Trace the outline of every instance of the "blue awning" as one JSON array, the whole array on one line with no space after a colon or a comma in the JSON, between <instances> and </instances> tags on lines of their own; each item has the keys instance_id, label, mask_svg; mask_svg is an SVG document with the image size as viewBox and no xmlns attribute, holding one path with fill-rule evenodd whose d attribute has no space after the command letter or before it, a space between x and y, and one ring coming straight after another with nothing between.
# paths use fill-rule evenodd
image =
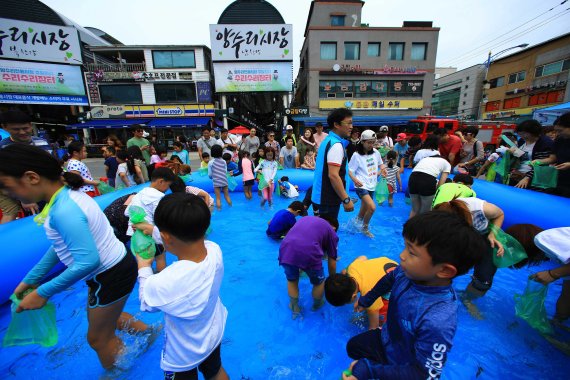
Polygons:
<instances>
[{"instance_id":1,"label":"blue awning","mask_svg":"<svg viewBox=\"0 0 570 380\"><path fill-rule=\"evenodd\" d=\"M95 129L116 128L129 128L136 124L147 125L150 119L107 119L103 120L90 120L86 122L68 125L66 128L69 129L74 129L91 128Z\"/></svg>"},{"instance_id":2,"label":"blue awning","mask_svg":"<svg viewBox=\"0 0 570 380\"><path fill-rule=\"evenodd\" d=\"M179 117L175 118L159 118L151 119L147 126L154 127L190 127L203 126L209 124L211 118L207 117Z\"/></svg>"},{"instance_id":3,"label":"blue awning","mask_svg":"<svg viewBox=\"0 0 570 380\"><path fill-rule=\"evenodd\" d=\"M400 125L407 124L408 121L417 118L417 116L353 116L353 125L357 127L371 127L385 125ZM327 117L325 116L306 117L292 116L293 120L297 122L303 122L305 126L314 126L317 122L321 122L327 128Z\"/></svg>"}]
</instances>

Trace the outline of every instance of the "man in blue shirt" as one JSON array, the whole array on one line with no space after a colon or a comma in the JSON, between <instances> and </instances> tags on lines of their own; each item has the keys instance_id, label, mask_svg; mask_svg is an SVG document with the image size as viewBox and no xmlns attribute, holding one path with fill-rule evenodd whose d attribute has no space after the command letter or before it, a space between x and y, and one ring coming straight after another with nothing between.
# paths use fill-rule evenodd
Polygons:
<instances>
[{"instance_id":1,"label":"man in blue shirt","mask_svg":"<svg viewBox=\"0 0 570 380\"><path fill-rule=\"evenodd\" d=\"M311 200L314 205L314 209L318 209L321 216L329 216L337 220L341 203L346 212L350 212L354 210L354 205L346 190L347 176L348 177L346 147L352 130L352 113L349 109L343 108L332 110L328 116L327 121L331 130L329 134L320 145L316 159L316 163Z\"/></svg>"},{"instance_id":2,"label":"man in blue shirt","mask_svg":"<svg viewBox=\"0 0 570 380\"><path fill-rule=\"evenodd\" d=\"M484 239L464 220L450 213L438 211L433 211L410 218L404 226L403 233L405 247L400 256L400 266L386 275L364 296L358 300L357 310L362 311L374 303L378 297L391 292L386 325L382 328L370 330L351 338L347 344L347 354L355 360L350 367L350 372L345 372L342 378L346 380L387 379L439 379L453 341L457 325L457 296L452 286L452 279L465 273L479 261L486 245Z\"/></svg>"},{"instance_id":3,"label":"man in blue shirt","mask_svg":"<svg viewBox=\"0 0 570 380\"><path fill-rule=\"evenodd\" d=\"M266 231L266 235L274 239L279 239L284 237L291 228L295 225L297 216L302 215L302 216L307 215L307 213L302 202L298 201L294 201L289 205L287 209L281 210L276 213L268 224L268 227Z\"/></svg>"}]
</instances>

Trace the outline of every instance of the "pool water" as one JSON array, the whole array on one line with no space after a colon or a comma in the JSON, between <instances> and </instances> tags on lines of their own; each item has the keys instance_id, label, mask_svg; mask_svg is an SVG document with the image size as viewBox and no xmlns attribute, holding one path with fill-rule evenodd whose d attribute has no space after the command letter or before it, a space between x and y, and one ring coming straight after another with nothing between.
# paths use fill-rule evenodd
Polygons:
<instances>
[{"instance_id":1,"label":"pool water","mask_svg":"<svg viewBox=\"0 0 570 380\"><path fill-rule=\"evenodd\" d=\"M223 211L213 213L211 239L220 245L224 254L225 272L221 297L229 312L222 347L222 363L232 379L338 379L352 361L346 356L345 345L349 338L365 330L367 323L363 316L354 314L350 305L337 309L327 304L317 312L311 312L311 287L306 277L300 281L300 304L303 309L303 318L292 320L288 305L285 276L277 261L279 244L266 237L265 230L268 222L276 211L287 206L291 200L277 199L272 209L260 209L258 196L247 202L242 193L232 193L233 208L223 204ZM485 320L474 320L463 306L459 307L458 328L453 347L444 371L445 379L509 379L568 378L570 360L523 321L515 317L513 294L523 292L528 275L551 264L519 270L499 269L492 290L477 302ZM133 337L123 334L128 347L126 358L121 361L122 371L108 373L101 369L95 353L89 347L86 341L87 323L85 307L87 289L82 282L50 299L56 304L59 344L50 348L35 346L2 348L0 360L0 379L59 379L71 376L77 379L109 378L130 379L161 379L160 354L163 342L162 335L148 347L147 337ZM378 207L371 224L374 240L352 231L350 219L357 214L340 212L338 272L360 255L372 257L386 256L397 261L403 246L401 231L409 211L402 194L396 194L394 207ZM139 311L137 286L124 309L149 323L160 323L161 313L148 314ZM558 282L551 285L546 302L547 311L551 316L561 288ZM0 338L5 334L10 318L9 304L5 304L0 310ZM456 289L463 290L471 278L467 274L454 281Z\"/></svg>"}]
</instances>

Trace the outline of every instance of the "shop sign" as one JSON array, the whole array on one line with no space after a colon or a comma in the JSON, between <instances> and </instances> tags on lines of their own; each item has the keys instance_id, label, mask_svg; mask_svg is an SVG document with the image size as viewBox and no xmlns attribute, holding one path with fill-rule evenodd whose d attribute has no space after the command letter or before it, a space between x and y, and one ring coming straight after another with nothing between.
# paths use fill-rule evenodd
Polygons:
<instances>
[{"instance_id":1,"label":"shop sign","mask_svg":"<svg viewBox=\"0 0 570 380\"><path fill-rule=\"evenodd\" d=\"M43 61L71 64L82 64L81 49L78 34L75 28L8 19L4 18L0 18L0 58L5 59Z\"/></svg>"},{"instance_id":2,"label":"shop sign","mask_svg":"<svg viewBox=\"0 0 570 380\"><path fill-rule=\"evenodd\" d=\"M319 109L325 109L348 108L354 110L419 110L423 109L424 104L423 100L409 100L387 99L375 99L353 100L348 100L345 99L341 100L319 100Z\"/></svg>"},{"instance_id":3,"label":"shop sign","mask_svg":"<svg viewBox=\"0 0 570 380\"><path fill-rule=\"evenodd\" d=\"M321 71L320 73L325 75L342 74L367 75L425 75L428 70L420 70L413 66L406 67L398 66L390 66L386 65L381 68L363 68L361 65L335 64L332 71Z\"/></svg>"},{"instance_id":4,"label":"shop sign","mask_svg":"<svg viewBox=\"0 0 570 380\"><path fill-rule=\"evenodd\" d=\"M114 106L97 106L91 107L91 114L92 118L96 119L105 118L123 118L125 114L125 110L124 106L118 105L119 106L112 105Z\"/></svg>"},{"instance_id":5,"label":"shop sign","mask_svg":"<svg viewBox=\"0 0 570 380\"><path fill-rule=\"evenodd\" d=\"M188 105L140 105L136 106L128 105L123 106L125 110L125 117L128 118L165 117L184 117L207 116L215 116L214 108L214 104L192 104Z\"/></svg>"},{"instance_id":6,"label":"shop sign","mask_svg":"<svg viewBox=\"0 0 570 380\"><path fill-rule=\"evenodd\" d=\"M210 103L212 102L212 98L211 87L210 82L198 82L197 81L196 86L198 97L198 103Z\"/></svg>"},{"instance_id":7,"label":"shop sign","mask_svg":"<svg viewBox=\"0 0 570 380\"><path fill-rule=\"evenodd\" d=\"M181 72L110 72L98 70L88 73L88 79L95 82L123 82L127 81L132 82L143 82L150 81L148 82L163 81L192 81L192 73L190 72L185 73Z\"/></svg>"},{"instance_id":8,"label":"shop sign","mask_svg":"<svg viewBox=\"0 0 570 380\"><path fill-rule=\"evenodd\" d=\"M45 104L60 104L87 105L87 99L80 68L79 66L52 64L31 62L4 60L0 60L0 92L5 100L9 94L13 94L30 95L31 96L19 96L14 103ZM63 95L68 97L49 98L53 95ZM32 96L34 95L45 95L41 98Z\"/></svg>"},{"instance_id":9,"label":"shop sign","mask_svg":"<svg viewBox=\"0 0 570 380\"><path fill-rule=\"evenodd\" d=\"M281 92L288 92L292 90L292 63L288 62L245 62L221 63L214 63L214 68L216 92L260 92L264 91Z\"/></svg>"},{"instance_id":10,"label":"shop sign","mask_svg":"<svg viewBox=\"0 0 570 380\"><path fill-rule=\"evenodd\" d=\"M261 60L280 61L293 61L293 48L292 41L293 37L291 24L210 24L210 36L212 56L212 61L257 61Z\"/></svg>"},{"instance_id":11,"label":"shop sign","mask_svg":"<svg viewBox=\"0 0 570 380\"><path fill-rule=\"evenodd\" d=\"M296 116L300 115L305 116L309 116L309 107L292 107L290 108L286 108L284 112L285 112L285 115L290 116Z\"/></svg>"}]
</instances>

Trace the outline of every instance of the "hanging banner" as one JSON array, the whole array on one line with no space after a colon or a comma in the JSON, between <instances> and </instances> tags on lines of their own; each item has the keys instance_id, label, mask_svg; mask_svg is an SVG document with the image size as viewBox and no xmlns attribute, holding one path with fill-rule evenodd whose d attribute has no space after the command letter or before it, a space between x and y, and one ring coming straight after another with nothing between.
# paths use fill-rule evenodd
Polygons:
<instances>
[{"instance_id":1,"label":"hanging banner","mask_svg":"<svg viewBox=\"0 0 570 380\"><path fill-rule=\"evenodd\" d=\"M49 64L19 61L0 60L0 93L2 102L7 102L37 104L59 104L84 105L88 104L82 77L80 66ZM65 95L69 97L56 96L52 98L52 95ZM33 94L43 95L45 96L32 96Z\"/></svg>"},{"instance_id":2,"label":"hanging banner","mask_svg":"<svg viewBox=\"0 0 570 380\"><path fill-rule=\"evenodd\" d=\"M388 99L369 99L361 100L355 99L349 100L345 99L341 100L319 100L319 108L324 110L340 108L347 108L355 110L419 110L423 109L424 104L423 100L410 100Z\"/></svg>"},{"instance_id":3,"label":"hanging banner","mask_svg":"<svg viewBox=\"0 0 570 380\"><path fill-rule=\"evenodd\" d=\"M213 62L220 61L258 61L262 60L281 61L293 61L293 37L291 24L210 24L210 35L212 58Z\"/></svg>"},{"instance_id":4,"label":"hanging banner","mask_svg":"<svg viewBox=\"0 0 570 380\"><path fill-rule=\"evenodd\" d=\"M259 92L268 91L287 92L292 91L292 63L286 62L236 62L232 63L215 63L214 68L216 92Z\"/></svg>"},{"instance_id":5,"label":"hanging banner","mask_svg":"<svg viewBox=\"0 0 570 380\"><path fill-rule=\"evenodd\" d=\"M72 64L82 64L81 48L77 31L75 28L16 20L0 18L0 58L6 59L43 61Z\"/></svg>"}]
</instances>

